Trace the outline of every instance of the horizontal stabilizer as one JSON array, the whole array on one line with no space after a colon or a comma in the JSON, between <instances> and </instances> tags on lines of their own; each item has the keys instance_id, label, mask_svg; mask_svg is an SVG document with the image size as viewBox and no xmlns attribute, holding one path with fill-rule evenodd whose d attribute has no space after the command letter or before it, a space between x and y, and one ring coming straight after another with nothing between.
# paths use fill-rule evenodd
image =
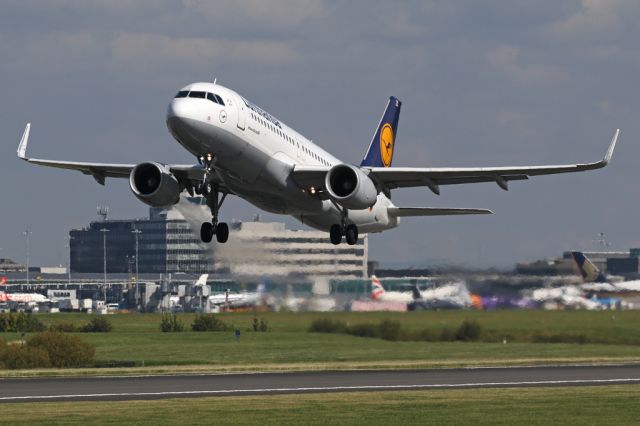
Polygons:
<instances>
[{"instance_id":1,"label":"horizontal stabilizer","mask_svg":"<svg viewBox=\"0 0 640 426\"><path fill-rule=\"evenodd\" d=\"M462 208L444 208L422 207L388 207L388 214L393 217L427 216L436 216L459 215L491 214L493 214L492 210L484 209Z\"/></svg>"}]
</instances>

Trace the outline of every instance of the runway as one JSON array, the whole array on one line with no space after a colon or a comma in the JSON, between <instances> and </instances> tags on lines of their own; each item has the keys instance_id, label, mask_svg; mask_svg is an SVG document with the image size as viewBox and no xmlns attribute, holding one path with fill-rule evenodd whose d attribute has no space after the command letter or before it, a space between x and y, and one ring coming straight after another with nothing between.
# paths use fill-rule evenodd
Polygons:
<instances>
[{"instance_id":1,"label":"runway","mask_svg":"<svg viewBox=\"0 0 640 426\"><path fill-rule=\"evenodd\" d=\"M615 384L640 384L640 364L627 365L522 367L377 371L344 371L314 372L233 374L101 377L0 379L0 402L13 402L77 400L122 400L214 396L323 392L410 390L415 389L443 389L497 387L562 386L585 386Z\"/></svg>"}]
</instances>

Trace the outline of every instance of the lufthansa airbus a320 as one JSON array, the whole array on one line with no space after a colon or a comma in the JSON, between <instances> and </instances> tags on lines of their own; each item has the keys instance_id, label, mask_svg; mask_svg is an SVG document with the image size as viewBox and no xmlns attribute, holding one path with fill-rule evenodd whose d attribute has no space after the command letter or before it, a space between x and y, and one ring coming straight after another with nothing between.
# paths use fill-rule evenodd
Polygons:
<instances>
[{"instance_id":1,"label":"lufthansa airbus a320","mask_svg":"<svg viewBox=\"0 0 640 426\"><path fill-rule=\"evenodd\" d=\"M329 232L331 243L339 245L344 238L348 244L356 244L359 233L379 232L398 226L401 217L476 214L491 214L491 210L481 209L425 207L397 207L391 201L391 190L405 187L426 187L438 195L441 186L482 182L495 182L501 188L507 191L509 181L527 179L532 176L584 171L601 168L607 165L612 155L619 133L617 129L603 160L591 163L547 166L439 168L391 167L397 134L401 103L396 97L391 97L362 161L357 165L343 162L233 90L214 83L198 82L182 88L168 106L166 124L175 140L197 158L197 163L185 165L163 164L152 161L135 164L114 164L44 160L27 157L26 153L30 130L27 124L17 151L20 158L33 164L75 170L94 177L98 183L104 184L107 177L128 178L131 190L138 199L151 206L166 207L178 202L181 193L198 194L205 198L213 219L201 225L200 235L203 242L210 242L215 234L218 243L225 243L229 236L229 226L219 220L221 206L228 195L235 195L268 212L291 215L309 226Z\"/></svg>"}]
</instances>

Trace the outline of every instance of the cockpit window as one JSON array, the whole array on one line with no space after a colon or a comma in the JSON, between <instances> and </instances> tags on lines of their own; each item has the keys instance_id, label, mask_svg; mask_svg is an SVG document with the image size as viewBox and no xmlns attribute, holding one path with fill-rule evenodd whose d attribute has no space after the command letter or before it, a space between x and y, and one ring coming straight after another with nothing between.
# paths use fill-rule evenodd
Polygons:
<instances>
[{"instance_id":1,"label":"cockpit window","mask_svg":"<svg viewBox=\"0 0 640 426\"><path fill-rule=\"evenodd\" d=\"M176 94L175 98L183 98L188 96L189 91L180 91Z\"/></svg>"},{"instance_id":2,"label":"cockpit window","mask_svg":"<svg viewBox=\"0 0 640 426\"><path fill-rule=\"evenodd\" d=\"M216 94L214 95L218 101L219 104L223 106L225 105L224 101L223 100L219 95Z\"/></svg>"},{"instance_id":3,"label":"cockpit window","mask_svg":"<svg viewBox=\"0 0 640 426\"><path fill-rule=\"evenodd\" d=\"M189 93L189 97L192 98L202 98L202 99L206 98L206 92L200 91L192 91Z\"/></svg>"},{"instance_id":4,"label":"cockpit window","mask_svg":"<svg viewBox=\"0 0 640 426\"><path fill-rule=\"evenodd\" d=\"M210 93L207 93L206 95L208 100L209 100L215 103L218 103L217 99L216 99L214 94Z\"/></svg>"}]
</instances>

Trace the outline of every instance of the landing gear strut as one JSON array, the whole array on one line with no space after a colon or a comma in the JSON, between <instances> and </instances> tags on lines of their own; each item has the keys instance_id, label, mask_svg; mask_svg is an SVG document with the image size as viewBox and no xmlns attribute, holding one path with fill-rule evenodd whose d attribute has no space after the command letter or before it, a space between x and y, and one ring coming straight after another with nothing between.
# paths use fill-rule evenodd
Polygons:
<instances>
[{"instance_id":1,"label":"landing gear strut","mask_svg":"<svg viewBox=\"0 0 640 426\"><path fill-rule=\"evenodd\" d=\"M196 192L202 194L206 200L207 205L210 209L212 216L211 222L204 222L201 226L200 232L201 240L206 243L211 242L213 235L216 234L216 239L219 243L223 243L227 242L229 234L229 228L226 222L218 223L219 211L228 193L223 193L221 198L217 186L212 184L209 180L209 176L211 173L211 168L213 161L213 156L209 153L206 158L202 159L206 167L202 183L198 187Z\"/></svg>"},{"instance_id":2,"label":"landing gear strut","mask_svg":"<svg viewBox=\"0 0 640 426\"><path fill-rule=\"evenodd\" d=\"M344 234L347 244L352 245L356 244L358 239L358 227L354 224L347 224L348 209L342 208L336 205L341 212L341 224L333 224L330 228L330 240L332 244L337 245L341 243Z\"/></svg>"}]
</instances>

